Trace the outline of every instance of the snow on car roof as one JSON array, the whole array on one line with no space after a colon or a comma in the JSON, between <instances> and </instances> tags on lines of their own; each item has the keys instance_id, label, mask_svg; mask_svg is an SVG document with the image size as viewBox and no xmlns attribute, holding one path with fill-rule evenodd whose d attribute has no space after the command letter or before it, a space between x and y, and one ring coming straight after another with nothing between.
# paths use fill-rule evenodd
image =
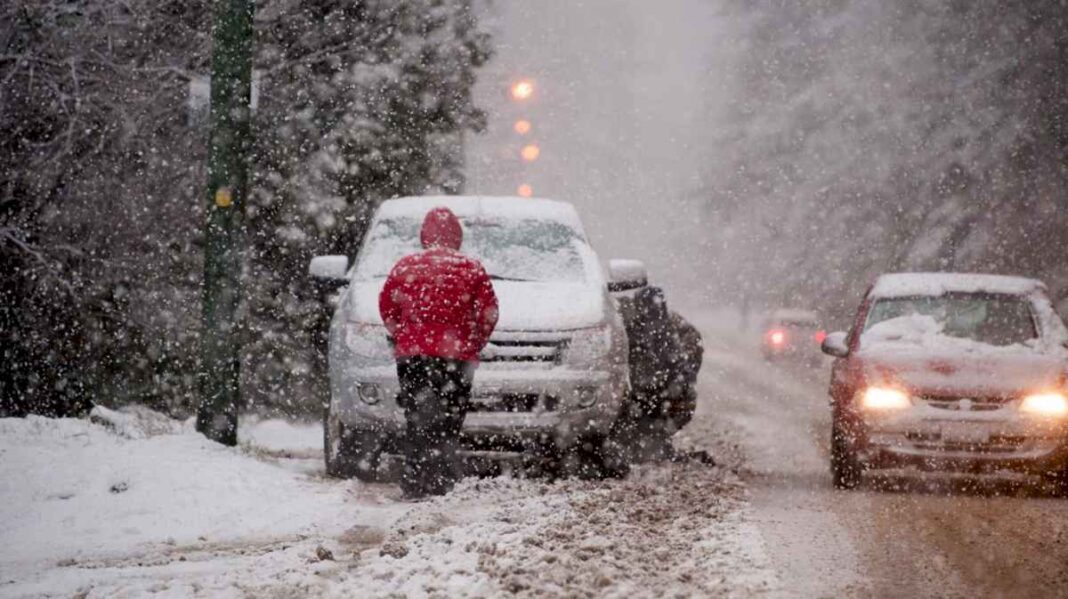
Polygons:
<instances>
[{"instance_id":1,"label":"snow on car roof","mask_svg":"<svg viewBox=\"0 0 1068 599\"><path fill-rule=\"evenodd\" d=\"M476 196L423 196L398 198L383 202L378 211L378 218L406 216L422 217L426 212L435 207L442 206L447 207L460 217L491 216L510 219L525 219L552 220L567 225L585 236L581 221L573 205L563 201L535 198Z\"/></svg>"},{"instance_id":2,"label":"snow on car roof","mask_svg":"<svg viewBox=\"0 0 1068 599\"><path fill-rule=\"evenodd\" d=\"M938 296L947 293L974 293L979 292L1021 295L1026 295L1034 291L1046 289L1043 283L1034 279L1011 276L965 273L895 273L879 276L870 295L876 297Z\"/></svg>"}]
</instances>

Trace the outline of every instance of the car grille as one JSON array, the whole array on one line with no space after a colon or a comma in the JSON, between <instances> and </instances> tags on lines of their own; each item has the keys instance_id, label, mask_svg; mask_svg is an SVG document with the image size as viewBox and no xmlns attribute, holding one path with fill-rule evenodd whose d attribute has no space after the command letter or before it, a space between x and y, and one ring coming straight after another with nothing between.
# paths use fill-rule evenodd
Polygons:
<instances>
[{"instance_id":1,"label":"car grille","mask_svg":"<svg viewBox=\"0 0 1068 599\"><path fill-rule=\"evenodd\" d=\"M543 363L559 363L562 351L568 342L569 338L558 334L510 332L494 335L487 344L480 354L480 361L487 363L528 362Z\"/></svg>"},{"instance_id":2,"label":"car grille","mask_svg":"<svg viewBox=\"0 0 1068 599\"><path fill-rule=\"evenodd\" d=\"M941 435L937 433L909 433L905 436L910 440L915 448L932 451L959 452L994 454L1001 453L1011 453L1019 450L1030 441L1028 437L1013 435L991 435L987 442L981 443L967 443L949 442L941 440Z\"/></svg>"},{"instance_id":3,"label":"car grille","mask_svg":"<svg viewBox=\"0 0 1068 599\"><path fill-rule=\"evenodd\" d=\"M1000 409L1013 398L1009 397L973 397L929 396L920 397L928 406L939 409L958 411L988 411Z\"/></svg>"}]
</instances>

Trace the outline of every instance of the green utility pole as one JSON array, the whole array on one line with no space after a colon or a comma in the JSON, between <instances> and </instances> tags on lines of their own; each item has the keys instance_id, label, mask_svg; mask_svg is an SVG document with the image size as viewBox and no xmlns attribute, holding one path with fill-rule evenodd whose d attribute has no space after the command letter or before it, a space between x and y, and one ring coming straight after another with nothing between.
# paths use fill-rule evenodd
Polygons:
<instances>
[{"instance_id":1,"label":"green utility pole","mask_svg":"<svg viewBox=\"0 0 1068 599\"><path fill-rule=\"evenodd\" d=\"M213 440L228 445L237 445L237 413L240 400L239 386L241 339L238 318L245 204L247 193L250 140L253 0L214 0L210 125L209 182L205 243L200 382L201 400L197 416L197 430Z\"/></svg>"}]
</instances>

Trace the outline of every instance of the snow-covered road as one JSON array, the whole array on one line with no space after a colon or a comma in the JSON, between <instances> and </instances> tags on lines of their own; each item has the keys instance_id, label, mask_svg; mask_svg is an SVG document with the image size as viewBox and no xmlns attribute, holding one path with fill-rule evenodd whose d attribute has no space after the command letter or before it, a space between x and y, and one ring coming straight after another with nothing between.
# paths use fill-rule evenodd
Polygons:
<instances>
[{"instance_id":1,"label":"snow-covered road","mask_svg":"<svg viewBox=\"0 0 1068 599\"><path fill-rule=\"evenodd\" d=\"M625 481L604 482L468 479L448 496L421 503L402 502L396 487L323 478L318 425L248 421L240 450L217 447L176 423L154 427L136 422L116 432L86 421L37 419L0 421L0 596L349 597L521 596L968 597L1062 596L1068 577L1068 502L1029 486L931 476L889 479L853 492L832 491L826 465L825 371L765 365L742 334L716 317L701 322L708 345L697 417L677 441L683 447L709 450L722 465L715 467L693 464L642 465Z\"/></svg>"}]
</instances>

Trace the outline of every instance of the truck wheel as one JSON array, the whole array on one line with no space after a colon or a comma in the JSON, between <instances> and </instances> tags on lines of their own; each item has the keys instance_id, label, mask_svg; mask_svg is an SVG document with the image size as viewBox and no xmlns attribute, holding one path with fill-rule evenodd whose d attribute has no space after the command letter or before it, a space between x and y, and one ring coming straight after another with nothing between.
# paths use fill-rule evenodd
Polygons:
<instances>
[{"instance_id":1,"label":"truck wheel","mask_svg":"<svg viewBox=\"0 0 1068 599\"><path fill-rule=\"evenodd\" d=\"M325 466L327 475L334 478L356 478L364 482L377 482L380 478L378 471L382 448L381 435L374 431L351 429L345 426L328 408L324 420L324 448Z\"/></svg>"},{"instance_id":2,"label":"truck wheel","mask_svg":"<svg viewBox=\"0 0 1068 599\"><path fill-rule=\"evenodd\" d=\"M862 466L857 456L850 439L849 434L838 418L835 418L832 427L831 452L831 470L834 487L840 489L853 489L861 483Z\"/></svg>"},{"instance_id":3,"label":"truck wheel","mask_svg":"<svg viewBox=\"0 0 1068 599\"><path fill-rule=\"evenodd\" d=\"M583 480L601 480L611 478L621 479L629 475L630 466L622 447L614 440L603 435L594 435L584 439L568 450L562 458L565 473L574 475Z\"/></svg>"}]
</instances>

